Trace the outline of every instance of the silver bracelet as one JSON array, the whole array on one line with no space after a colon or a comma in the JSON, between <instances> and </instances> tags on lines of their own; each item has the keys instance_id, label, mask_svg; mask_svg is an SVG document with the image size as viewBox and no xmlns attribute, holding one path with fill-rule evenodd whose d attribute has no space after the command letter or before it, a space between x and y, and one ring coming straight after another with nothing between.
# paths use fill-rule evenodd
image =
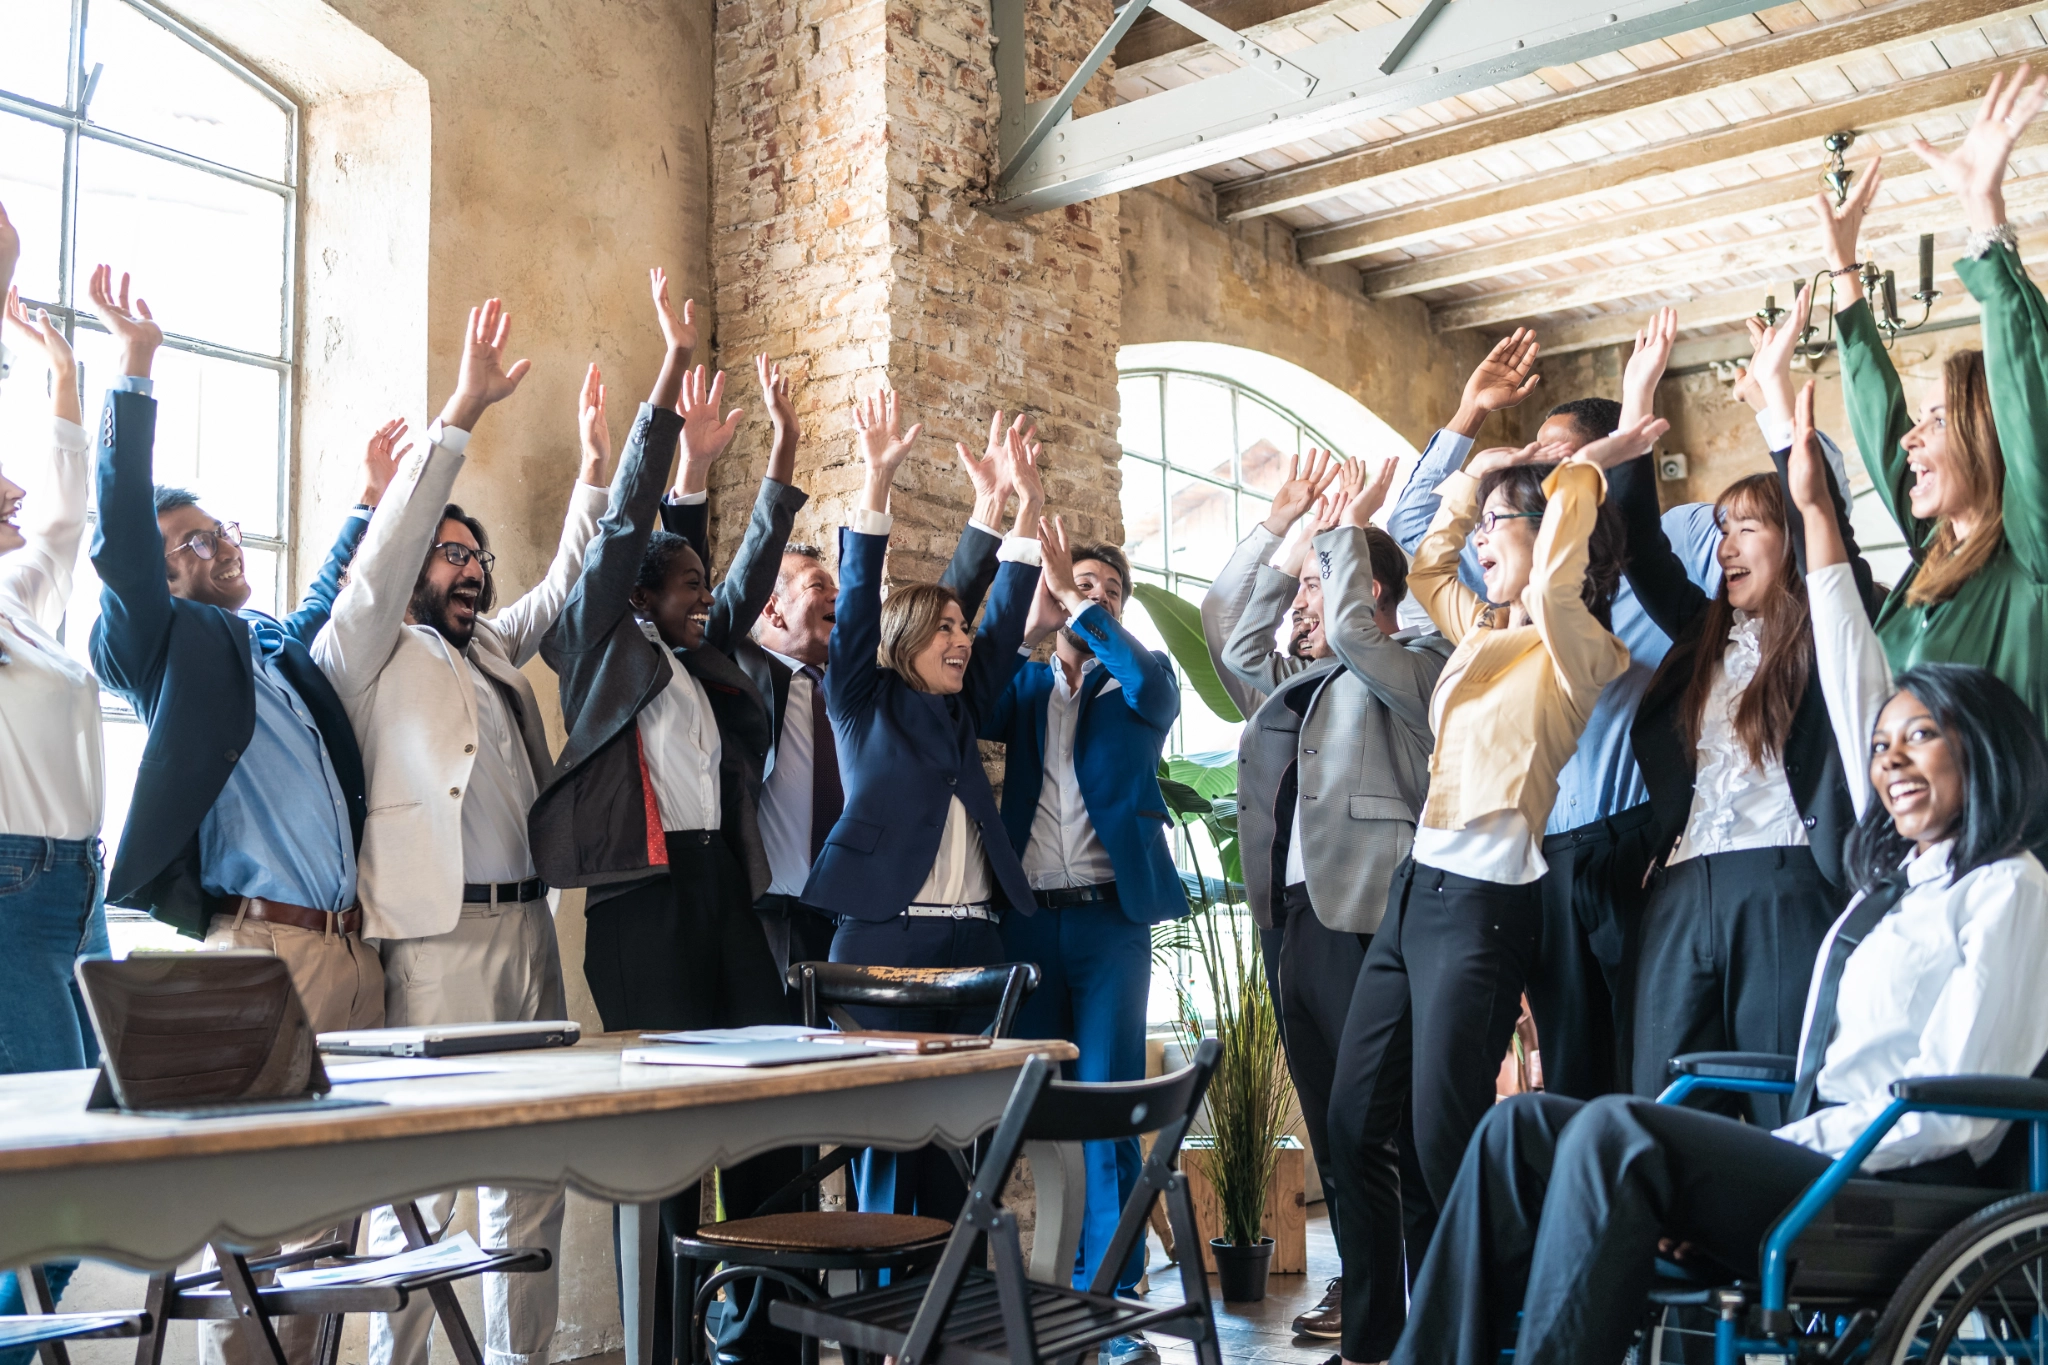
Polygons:
<instances>
[{"instance_id":1,"label":"silver bracelet","mask_svg":"<svg viewBox=\"0 0 2048 1365\"><path fill-rule=\"evenodd\" d=\"M1964 254L1971 259L1983 259L1988 257L1994 249L2001 246L2017 254L2018 248L2017 234L2010 224L2002 222L1992 229L1984 232L1971 231L1966 240Z\"/></svg>"}]
</instances>

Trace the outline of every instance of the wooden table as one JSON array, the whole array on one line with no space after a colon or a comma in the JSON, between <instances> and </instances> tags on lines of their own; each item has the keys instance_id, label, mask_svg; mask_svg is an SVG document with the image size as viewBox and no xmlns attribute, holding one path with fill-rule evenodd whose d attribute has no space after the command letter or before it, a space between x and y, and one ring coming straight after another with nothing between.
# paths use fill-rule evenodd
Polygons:
<instances>
[{"instance_id":1,"label":"wooden table","mask_svg":"<svg viewBox=\"0 0 2048 1365\"><path fill-rule=\"evenodd\" d=\"M878 1058L748 1071L624 1064L618 1052L632 1035L606 1035L571 1048L473 1058L488 1073L345 1086L347 1095L387 1101L383 1106L330 1113L183 1121L86 1112L94 1071L0 1076L0 1266L87 1255L150 1271L173 1268L213 1239L241 1249L269 1245L298 1230L332 1225L369 1206L477 1184L575 1190L620 1205L627 1365L657 1361L651 1318L660 1202L711 1170L781 1146L854 1143L904 1151L936 1140L961 1146L996 1123L1026 1058L1070 1059L1076 1051L1066 1042L1003 1041L986 1050L932 1057ZM1044 1147L1030 1152L1039 1208L1032 1273L1053 1279L1073 1263L1081 1222L1083 1178L1078 1147Z\"/></svg>"}]
</instances>

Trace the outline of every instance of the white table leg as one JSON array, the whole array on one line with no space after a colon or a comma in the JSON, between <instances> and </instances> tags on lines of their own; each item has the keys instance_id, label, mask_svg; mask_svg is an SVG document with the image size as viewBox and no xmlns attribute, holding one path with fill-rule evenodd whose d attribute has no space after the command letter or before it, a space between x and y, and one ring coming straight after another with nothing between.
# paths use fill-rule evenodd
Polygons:
<instances>
[{"instance_id":1,"label":"white table leg","mask_svg":"<svg viewBox=\"0 0 2048 1365\"><path fill-rule=\"evenodd\" d=\"M622 1311L626 1365L654 1365L668 1358L667 1344L654 1342L656 1287L661 1219L659 1202L619 1205L619 1248L623 1294ZM687 1314L688 1306L679 1306Z\"/></svg>"},{"instance_id":2,"label":"white table leg","mask_svg":"<svg viewBox=\"0 0 2048 1365\"><path fill-rule=\"evenodd\" d=\"M1030 1163L1036 1198L1036 1219L1029 1276L1034 1280L1062 1285L1071 1283L1085 1215L1086 1182L1083 1149L1080 1143L1052 1143L1026 1142L1025 1155Z\"/></svg>"}]
</instances>

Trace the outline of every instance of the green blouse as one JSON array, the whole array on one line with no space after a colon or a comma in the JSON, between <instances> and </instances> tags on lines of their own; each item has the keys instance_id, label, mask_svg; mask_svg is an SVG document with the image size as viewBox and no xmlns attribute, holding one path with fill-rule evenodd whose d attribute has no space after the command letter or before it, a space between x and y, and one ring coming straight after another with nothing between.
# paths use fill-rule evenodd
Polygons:
<instances>
[{"instance_id":1,"label":"green blouse","mask_svg":"<svg viewBox=\"0 0 2048 1365\"><path fill-rule=\"evenodd\" d=\"M1866 302L1861 300L1837 316L1845 400L1853 433L1873 482L1912 552L1916 565L1894 589L1874 625L1895 675L1920 662L1956 662L1982 665L2012 686L2040 718L2048 718L2048 302L2027 276L2016 254L2001 247L1985 258L1958 261L1960 279L1979 302L1990 401L2005 463L2003 498L2004 546L1945 603L1913 605L1905 598L1933 531L1933 523L1913 517L1907 492L1914 481L1901 440L1913 424L1896 374Z\"/></svg>"}]
</instances>

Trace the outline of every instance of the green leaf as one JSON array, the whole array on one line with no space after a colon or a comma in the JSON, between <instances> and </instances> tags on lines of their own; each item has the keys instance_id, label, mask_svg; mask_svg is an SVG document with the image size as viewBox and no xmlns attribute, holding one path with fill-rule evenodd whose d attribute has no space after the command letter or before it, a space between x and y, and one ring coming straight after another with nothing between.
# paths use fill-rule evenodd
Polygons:
<instances>
[{"instance_id":1,"label":"green leaf","mask_svg":"<svg viewBox=\"0 0 2048 1365\"><path fill-rule=\"evenodd\" d=\"M1236 754L1171 755L1162 760L1161 780L1170 780L1189 786L1211 800L1235 796L1237 784Z\"/></svg>"},{"instance_id":2,"label":"green leaf","mask_svg":"<svg viewBox=\"0 0 2048 1365\"><path fill-rule=\"evenodd\" d=\"M1185 823L1192 818L1208 815L1212 809L1211 801L1190 785L1170 778L1163 778L1160 782L1161 790L1170 810Z\"/></svg>"},{"instance_id":3,"label":"green leaf","mask_svg":"<svg viewBox=\"0 0 2048 1365\"><path fill-rule=\"evenodd\" d=\"M1170 653L1199 697L1218 717L1231 724L1245 720L1223 683L1208 650L1202 631L1199 606L1155 584L1135 584L1132 595L1144 606Z\"/></svg>"}]
</instances>

